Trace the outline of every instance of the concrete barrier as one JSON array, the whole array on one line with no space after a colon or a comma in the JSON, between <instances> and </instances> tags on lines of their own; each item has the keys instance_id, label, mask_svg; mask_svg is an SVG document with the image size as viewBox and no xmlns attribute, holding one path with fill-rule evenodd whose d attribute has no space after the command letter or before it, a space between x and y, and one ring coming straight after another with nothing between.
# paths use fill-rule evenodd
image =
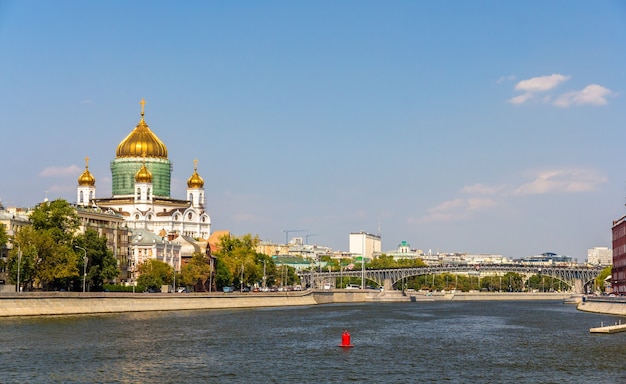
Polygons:
<instances>
[{"instance_id":1,"label":"concrete barrier","mask_svg":"<svg viewBox=\"0 0 626 384\"><path fill-rule=\"evenodd\" d=\"M618 301L610 302L612 301L593 301L588 299L578 304L577 309L582 311L605 314L621 316L626 316L626 303Z\"/></svg>"},{"instance_id":2,"label":"concrete barrier","mask_svg":"<svg viewBox=\"0 0 626 384\"><path fill-rule=\"evenodd\" d=\"M452 294L436 293L431 294L405 293L398 291L356 290L341 290L337 289L296 292L264 293L214 293L210 294L192 293L157 293L153 294L111 293L42 292L36 293L29 292L5 294L0 294L0 317L15 316L39 316L151 311L170 311L293 306L305 306L321 304L343 303L390 302L447 301L496 300L561 300L570 294L522 293L456 293Z\"/></svg>"},{"instance_id":3,"label":"concrete barrier","mask_svg":"<svg viewBox=\"0 0 626 384\"><path fill-rule=\"evenodd\" d=\"M23 293L11 295L0 295L0 317L13 316L36 316L85 314L127 312L189 310L263 307L317 305L314 297L310 293L304 294L277 294L264 296L260 295L222 294L209 295L195 294L118 294L114 293L92 294L73 294L69 293L47 294L29 294Z\"/></svg>"}]
</instances>

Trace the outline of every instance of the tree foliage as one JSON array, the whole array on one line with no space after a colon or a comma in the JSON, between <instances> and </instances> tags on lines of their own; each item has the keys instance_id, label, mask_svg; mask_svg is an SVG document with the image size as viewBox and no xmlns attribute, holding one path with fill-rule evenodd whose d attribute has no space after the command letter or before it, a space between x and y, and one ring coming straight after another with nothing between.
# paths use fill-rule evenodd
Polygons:
<instances>
[{"instance_id":1,"label":"tree foliage","mask_svg":"<svg viewBox=\"0 0 626 384\"><path fill-rule=\"evenodd\" d=\"M93 229L87 229L85 233L77 236L74 242L74 249L80 270L84 272L84 260L85 253L80 247L86 250L87 260L87 278L86 283L89 287L89 291L102 291L104 287L104 283L118 276L119 272L116 259L111 251L107 246L107 240L105 236L101 236Z\"/></svg>"},{"instance_id":2,"label":"tree foliage","mask_svg":"<svg viewBox=\"0 0 626 384\"><path fill-rule=\"evenodd\" d=\"M427 265L422 259L411 259L407 258L403 259L396 259L392 256L390 256L383 254L373 259L370 263L366 263L366 268L373 269L403 268L418 267L422 267Z\"/></svg>"},{"instance_id":3,"label":"tree foliage","mask_svg":"<svg viewBox=\"0 0 626 384\"><path fill-rule=\"evenodd\" d=\"M220 240L219 250L215 255L218 261L216 273L216 281L218 289L231 284L238 286L242 285L247 286L252 283L256 282L259 272L258 257L255 249L259 242L259 237L247 234L241 237L223 236Z\"/></svg>"},{"instance_id":4,"label":"tree foliage","mask_svg":"<svg viewBox=\"0 0 626 384\"><path fill-rule=\"evenodd\" d=\"M608 266L602 270L599 275L595 280L595 284L596 290L603 292L604 292L605 286L604 288L605 280L606 278L612 274L612 266Z\"/></svg>"},{"instance_id":5,"label":"tree foliage","mask_svg":"<svg viewBox=\"0 0 626 384\"><path fill-rule=\"evenodd\" d=\"M51 202L45 202L34 208L31 217L32 226L22 228L15 236L14 241L15 245L9 254L8 269L11 281L16 282L19 268L20 286L28 288L39 286L45 290L80 290L83 281L84 261L84 251L75 247L85 248L88 259L87 281L93 290L102 290L104 282L118 275L117 261L107 247L106 237L100 237L95 230L89 229L82 235L76 235L79 219L73 207L65 200L59 199Z\"/></svg>"},{"instance_id":6,"label":"tree foliage","mask_svg":"<svg viewBox=\"0 0 626 384\"><path fill-rule=\"evenodd\" d=\"M6 245L9 239L8 236L5 226L2 224L0 224L0 247Z\"/></svg>"},{"instance_id":7,"label":"tree foliage","mask_svg":"<svg viewBox=\"0 0 626 384\"><path fill-rule=\"evenodd\" d=\"M148 259L139 266L140 275L137 283L153 290L160 290L161 286L172 283L174 271L172 267L166 263L155 259Z\"/></svg>"},{"instance_id":8,"label":"tree foliage","mask_svg":"<svg viewBox=\"0 0 626 384\"><path fill-rule=\"evenodd\" d=\"M10 251L8 264L11 282L16 282L19 269L19 280L22 287L32 287L39 284L45 290L68 288L72 279L78 277L77 258L69 245L58 242L53 233L48 229L37 230L33 227L24 227L16 234L14 242L16 246Z\"/></svg>"},{"instance_id":9,"label":"tree foliage","mask_svg":"<svg viewBox=\"0 0 626 384\"><path fill-rule=\"evenodd\" d=\"M181 285L188 286L195 286L199 285L204 286L209 278L211 271L210 261L207 256L199 252L195 252L192 257L189 263L182 268L181 273Z\"/></svg>"},{"instance_id":10,"label":"tree foliage","mask_svg":"<svg viewBox=\"0 0 626 384\"><path fill-rule=\"evenodd\" d=\"M65 200L60 199L49 202L45 202L35 207L30 217L33 229L37 231L49 231L56 241L62 243L70 243L79 225L79 219L74 208Z\"/></svg>"}]
</instances>

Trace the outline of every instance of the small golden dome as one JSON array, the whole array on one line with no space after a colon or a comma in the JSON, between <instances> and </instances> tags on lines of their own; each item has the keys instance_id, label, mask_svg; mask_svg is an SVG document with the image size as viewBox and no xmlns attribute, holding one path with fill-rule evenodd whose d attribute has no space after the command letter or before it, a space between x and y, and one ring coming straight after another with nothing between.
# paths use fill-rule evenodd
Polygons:
<instances>
[{"instance_id":1,"label":"small golden dome","mask_svg":"<svg viewBox=\"0 0 626 384\"><path fill-rule=\"evenodd\" d=\"M135 157L141 157L144 152L147 157L167 159L168 155L166 146L150 129L144 119L144 108L145 102L142 98L141 104L142 105L141 116L141 120L135 128L118 146L116 152L116 158Z\"/></svg>"},{"instance_id":2,"label":"small golden dome","mask_svg":"<svg viewBox=\"0 0 626 384\"><path fill-rule=\"evenodd\" d=\"M140 183L151 183L152 181L152 175L150 171L147 168L144 160L144 163L140 169L136 172L135 177L135 182Z\"/></svg>"},{"instance_id":3,"label":"small golden dome","mask_svg":"<svg viewBox=\"0 0 626 384\"><path fill-rule=\"evenodd\" d=\"M89 158L87 157L84 159L86 160L86 164L84 172L82 173L78 179L78 185L81 186L94 186L95 184L95 179L93 175L89 172L88 168L88 164Z\"/></svg>"},{"instance_id":4,"label":"small golden dome","mask_svg":"<svg viewBox=\"0 0 626 384\"><path fill-rule=\"evenodd\" d=\"M197 165L198 161L194 159L194 172L191 177L187 180L187 184L189 188L203 188L204 184L204 181L197 172Z\"/></svg>"}]
</instances>

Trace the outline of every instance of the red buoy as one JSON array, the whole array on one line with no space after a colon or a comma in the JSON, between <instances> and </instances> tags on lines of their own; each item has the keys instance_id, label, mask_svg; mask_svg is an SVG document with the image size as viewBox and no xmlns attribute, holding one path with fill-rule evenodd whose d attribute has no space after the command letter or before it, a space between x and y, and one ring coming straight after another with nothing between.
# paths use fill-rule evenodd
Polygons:
<instances>
[{"instance_id":1,"label":"red buoy","mask_svg":"<svg viewBox=\"0 0 626 384\"><path fill-rule=\"evenodd\" d=\"M350 333L346 330L345 330L342 335L342 341L340 347L345 348L350 348L354 346L351 343L351 338Z\"/></svg>"}]
</instances>

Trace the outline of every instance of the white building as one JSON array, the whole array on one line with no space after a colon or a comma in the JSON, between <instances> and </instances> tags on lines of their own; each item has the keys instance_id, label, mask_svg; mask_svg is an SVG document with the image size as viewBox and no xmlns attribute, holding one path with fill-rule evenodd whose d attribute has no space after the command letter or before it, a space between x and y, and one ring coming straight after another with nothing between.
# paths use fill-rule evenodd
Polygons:
<instances>
[{"instance_id":1,"label":"white building","mask_svg":"<svg viewBox=\"0 0 626 384\"><path fill-rule=\"evenodd\" d=\"M355 257L359 257L363 256L367 261L367 259L372 260L375 254L379 254L381 251L381 239L380 235L374 235L363 231L355 233L350 233L349 238L349 249L351 254Z\"/></svg>"},{"instance_id":2,"label":"white building","mask_svg":"<svg viewBox=\"0 0 626 384\"><path fill-rule=\"evenodd\" d=\"M384 252L385 255L393 257L394 260L409 259L423 259L422 250L412 250L410 244L405 241L403 241L399 244L397 249Z\"/></svg>"},{"instance_id":3,"label":"white building","mask_svg":"<svg viewBox=\"0 0 626 384\"><path fill-rule=\"evenodd\" d=\"M607 266L612 265L613 251L607 247L595 247L591 249L588 249L587 253L588 253L587 263L593 265Z\"/></svg>"}]
</instances>

